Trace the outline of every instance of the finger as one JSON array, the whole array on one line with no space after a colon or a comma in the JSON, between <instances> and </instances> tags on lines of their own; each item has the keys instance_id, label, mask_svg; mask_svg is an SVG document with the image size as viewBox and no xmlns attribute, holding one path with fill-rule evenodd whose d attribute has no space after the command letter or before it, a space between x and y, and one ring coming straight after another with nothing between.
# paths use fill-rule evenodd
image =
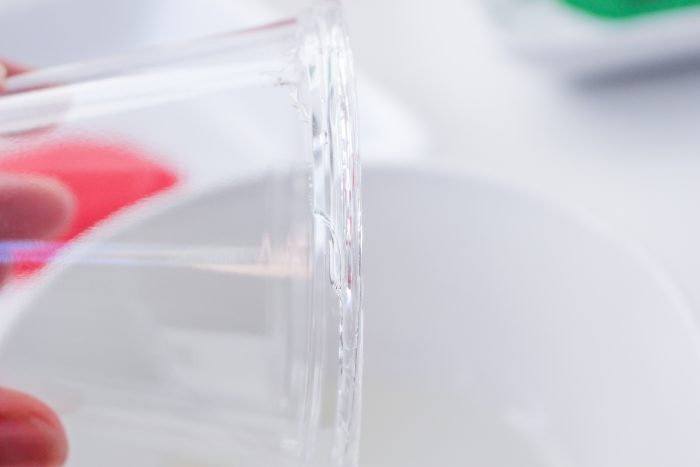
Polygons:
<instances>
[{"instance_id":1,"label":"finger","mask_svg":"<svg viewBox=\"0 0 700 467\"><path fill-rule=\"evenodd\" d=\"M18 74L28 71L28 69L18 65L5 61L0 61L0 93L4 87L4 83L5 79Z\"/></svg>"},{"instance_id":2,"label":"finger","mask_svg":"<svg viewBox=\"0 0 700 467\"><path fill-rule=\"evenodd\" d=\"M69 95L62 94L44 102L50 109L40 115L35 115L34 118L22 122L19 127L16 127L17 123L14 121L6 124L0 135L6 137L11 136L15 137L20 136L24 137L37 135L52 130L55 126L63 121L71 105L71 99ZM20 65L4 60L0 60L0 94L6 93L8 84L8 78L25 73L30 72L31 68ZM14 92L25 92L53 87L53 83L45 83L27 87L26 83L18 88L15 84Z\"/></svg>"},{"instance_id":3,"label":"finger","mask_svg":"<svg viewBox=\"0 0 700 467\"><path fill-rule=\"evenodd\" d=\"M58 418L49 407L37 399L13 390L0 388L0 467L21 466L44 467L53 467L61 465L65 462L68 450L65 432Z\"/></svg>"},{"instance_id":4,"label":"finger","mask_svg":"<svg viewBox=\"0 0 700 467\"><path fill-rule=\"evenodd\" d=\"M57 236L67 229L73 216L75 204L71 192L57 181L46 177L25 175L3 174L0 178L0 240L39 240L52 238ZM5 256L0 264L0 286L4 283L11 269L10 259Z\"/></svg>"},{"instance_id":5,"label":"finger","mask_svg":"<svg viewBox=\"0 0 700 467\"><path fill-rule=\"evenodd\" d=\"M6 61L0 63L6 71L7 78L8 77L28 71L29 69L25 67Z\"/></svg>"},{"instance_id":6,"label":"finger","mask_svg":"<svg viewBox=\"0 0 700 467\"><path fill-rule=\"evenodd\" d=\"M27 175L2 174L0 178L0 239L33 240L47 239L58 235L67 228L73 212L74 202L70 191L57 181L47 177Z\"/></svg>"}]
</instances>

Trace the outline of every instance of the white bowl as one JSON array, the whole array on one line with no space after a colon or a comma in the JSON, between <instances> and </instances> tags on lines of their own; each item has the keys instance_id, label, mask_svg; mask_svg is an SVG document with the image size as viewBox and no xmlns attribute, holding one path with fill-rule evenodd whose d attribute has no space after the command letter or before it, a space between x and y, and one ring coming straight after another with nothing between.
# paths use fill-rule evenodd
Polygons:
<instances>
[{"instance_id":1,"label":"white bowl","mask_svg":"<svg viewBox=\"0 0 700 467\"><path fill-rule=\"evenodd\" d=\"M695 438L700 429L700 342L697 326L679 294L658 268L599 229L542 199L509 186L446 170L394 169L368 170L364 178L365 266L366 289L364 409L362 467L424 466L525 467L690 467L700 465L700 446Z\"/></svg>"}]
</instances>

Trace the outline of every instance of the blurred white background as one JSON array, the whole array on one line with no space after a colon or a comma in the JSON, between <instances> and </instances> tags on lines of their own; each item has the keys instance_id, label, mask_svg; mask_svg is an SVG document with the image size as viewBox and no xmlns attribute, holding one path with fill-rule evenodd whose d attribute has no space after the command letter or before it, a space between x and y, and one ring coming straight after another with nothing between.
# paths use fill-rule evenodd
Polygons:
<instances>
[{"instance_id":1,"label":"blurred white background","mask_svg":"<svg viewBox=\"0 0 700 467\"><path fill-rule=\"evenodd\" d=\"M615 366L605 375L579 367L602 367L628 350L641 361L639 372L668 381L677 363L688 377L697 367L697 341L674 358L662 340L682 340L677 333L646 322L648 314L695 334L696 323L683 312L699 313L700 225L698 210L700 195L700 66L693 60L585 79L573 79L529 63L513 52L481 3L465 0L406 1L350 0L347 8L358 68L363 116L371 113L371 96L362 95L362 82L372 81L425 127L426 144L417 151L425 166L436 165L463 175L466 192L475 180L488 180L559 207L579 224L578 233L564 232L540 219L540 236L527 237L527 227L503 223L509 234L501 241L496 230L481 243L470 235L480 221L478 209L492 209L492 216L539 218L537 211L520 206L492 207L489 194L472 190L462 198L433 191L432 198L391 218L404 227L389 228L386 214L370 204L389 196L398 204L402 198L386 192L397 188L371 177L367 189L367 379L364 465L585 466L686 466L699 460L684 435L697 429L691 400L658 388L657 396L643 395L650 383L630 375L628 365ZM493 405L469 383L450 380L459 370L436 369L448 356L463 360L463 379L480 362L505 375L524 373L521 381L504 376L496 386L516 386L539 395L527 402L506 398ZM464 387L460 396L432 393L427 384L409 391L407 384L377 390L377 380L412 347L417 347L435 373L429 379L436 387ZM534 351L541 338L531 328L487 325L500 312L507 322L517 321L521 313L529 313L529 323L544 318L543 329L559 335L561 342ZM614 240L616 253L587 246L583 232L596 232ZM370 174L382 153L364 138L364 158ZM500 291L474 292L498 286L498 275L486 280L480 270L501 263ZM663 376L651 368L643 355L647 349L659 357ZM590 334L575 325L579 314L597 322ZM405 236L401 247L391 248L388 231ZM483 335L500 343L502 355L477 338ZM478 255L493 247L501 252L479 264ZM521 351L502 350L506 343L525 339ZM546 364L548 352L558 353L562 368ZM434 224L415 236L405 233L423 222ZM639 298L651 289L660 292L660 302ZM589 378L595 378L611 392L593 390ZM592 260L590 276L575 257ZM538 290L527 271L549 285ZM410 332L413 327L432 330L431 337ZM619 331L605 345L606 326ZM403 146L407 156L417 154L410 140ZM540 253L525 258L516 252L529 248ZM399 146L406 135L399 130L391 134ZM275 2L291 11L303 3ZM452 218L444 225L426 213ZM424 267L439 278L432 280L419 273ZM463 315L485 315L479 325ZM579 405L573 414L563 415L567 404ZM548 320L560 314L564 329ZM626 341L626 333L638 336L637 345ZM444 241L454 253L438 253ZM529 374L519 357L532 360ZM561 262L549 270L546 264L558 257ZM384 263L391 260L406 263L392 268ZM695 384L687 381L670 385L687 388ZM385 335L392 326L397 326L393 339ZM479 197L476 209L466 197ZM453 336L443 327L462 329ZM418 268L402 275L399 268ZM457 300L454 289L465 291ZM599 295L586 287L601 288ZM405 301L400 284L407 288Z\"/></svg>"},{"instance_id":2,"label":"blurred white background","mask_svg":"<svg viewBox=\"0 0 700 467\"><path fill-rule=\"evenodd\" d=\"M700 64L693 59L577 79L528 62L514 52L481 3L467 0L403 1L349 0L347 9L358 69L362 118L373 117L373 97L362 92L366 82L403 108L408 120L421 125L426 136L416 142L411 130L390 126L381 118L362 135L366 169L367 255L367 368L363 466L422 465L628 467L693 466L700 460L687 435L698 430L695 397L684 391L694 386L698 365L697 315L700 311L700 260L698 207L700 196ZM376 174L375 167L389 154L394 168L417 156L424 181ZM462 194L451 190L447 179L426 181L427 166L461 177ZM374 145L370 133L388 130L401 154L390 154ZM290 13L308 2L274 1L275 6ZM672 349L671 342L687 342L688 347ZM394 190L407 190L412 195L398 196ZM513 189L519 196L503 201ZM571 229L558 225L572 221ZM538 202L519 204L532 197Z\"/></svg>"},{"instance_id":3,"label":"blurred white background","mask_svg":"<svg viewBox=\"0 0 700 467\"><path fill-rule=\"evenodd\" d=\"M607 227L625 241L643 249L672 274L694 302L700 300L700 290L696 272L700 266L700 223L696 214L700 197L700 132L700 63L692 62L580 82L569 79L519 60L510 50L480 2L462 0L406 1L400 5L384 0L353 0L346 2L360 79L372 79L388 90L423 122L430 136L428 145L420 155L532 189ZM371 146L365 148L366 159L371 161L374 155ZM306 2L284 3L290 11Z\"/></svg>"}]
</instances>

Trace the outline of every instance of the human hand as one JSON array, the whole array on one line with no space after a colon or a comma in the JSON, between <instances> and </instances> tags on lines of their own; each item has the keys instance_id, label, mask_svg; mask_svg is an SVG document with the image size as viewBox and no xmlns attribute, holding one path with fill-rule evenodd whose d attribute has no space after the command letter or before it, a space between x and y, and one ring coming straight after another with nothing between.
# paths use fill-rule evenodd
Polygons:
<instances>
[{"instance_id":1,"label":"human hand","mask_svg":"<svg viewBox=\"0 0 700 467\"><path fill-rule=\"evenodd\" d=\"M68 450L65 432L56 414L44 403L33 397L10 389L0 388L0 467L56 467L64 464ZM6 174L0 176L0 241L31 240L45 240L57 236L68 226L73 215L73 201L70 192L58 182L46 177L39 176ZM0 264L0 286L7 282L12 266L7 254ZM4 67L0 77L22 71L14 67Z\"/></svg>"}]
</instances>

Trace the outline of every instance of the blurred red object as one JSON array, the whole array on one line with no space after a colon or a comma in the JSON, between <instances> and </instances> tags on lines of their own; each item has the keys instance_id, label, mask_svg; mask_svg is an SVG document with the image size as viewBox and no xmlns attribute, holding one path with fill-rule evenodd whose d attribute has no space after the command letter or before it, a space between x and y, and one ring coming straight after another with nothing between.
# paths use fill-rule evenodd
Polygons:
<instances>
[{"instance_id":1,"label":"blurred red object","mask_svg":"<svg viewBox=\"0 0 700 467\"><path fill-rule=\"evenodd\" d=\"M24 174L48 177L61 183L73 194L75 205L74 216L68 230L56 240L60 246L61 242L70 241L121 209L174 186L179 181L175 172L157 163L135 149L125 145L79 140L65 140L10 154L0 155L0 174ZM16 256L13 260L15 275L26 275L42 265Z\"/></svg>"},{"instance_id":2,"label":"blurred red object","mask_svg":"<svg viewBox=\"0 0 700 467\"><path fill-rule=\"evenodd\" d=\"M174 171L159 164L130 146L111 142L107 143L77 139L53 142L10 154L0 154L0 174L24 174L48 177L64 185L72 194L75 202L74 215L69 228L60 238L55 239L58 245L73 239L119 210L176 185L178 178ZM23 259L21 254L13 256L13 272L15 276L29 274L43 265L44 260L37 262L36 256L30 252ZM26 67L3 61L8 77L28 71ZM0 79L0 92L3 85Z\"/></svg>"}]
</instances>

